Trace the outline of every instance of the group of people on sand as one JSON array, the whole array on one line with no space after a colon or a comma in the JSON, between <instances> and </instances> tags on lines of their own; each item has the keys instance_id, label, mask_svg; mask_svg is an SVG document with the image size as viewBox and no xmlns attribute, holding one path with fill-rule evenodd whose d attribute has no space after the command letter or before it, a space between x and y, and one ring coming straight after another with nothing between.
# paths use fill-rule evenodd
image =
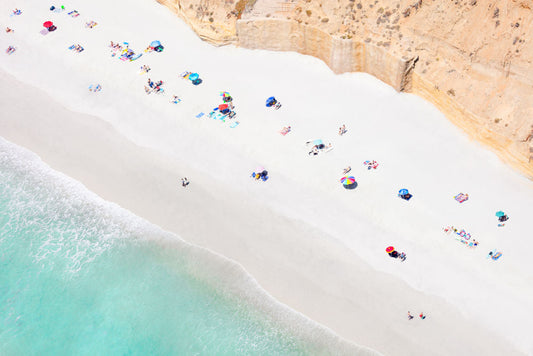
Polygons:
<instances>
[{"instance_id":1,"label":"group of people on sand","mask_svg":"<svg viewBox=\"0 0 533 356\"><path fill-rule=\"evenodd\" d=\"M163 81L153 82L149 77L148 80L148 86L145 86L145 92L148 94L153 93L151 92L158 93L163 93L164 90L160 87L163 85Z\"/></svg>"},{"instance_id":2,"label":"group of people on sand","mask_svg":"<svg viewBox=\"0 0 533 356\"><path fill-rule=\"evenodd\" d=\"M115 50L121 50L122 48L122 46L118 43L119 42L115 43L112 41L110 41L110 46L108 46Z\"/></svg>"},{"instance_id":3,"label":"group of people on sand","mask_svg":"<svg viewBox=\"0 0 533 356\"><path fill-rule=\"evenodd\" d=\"M144 65L139 69L141 69L141 73L148 73L151 69L148 65Z\"/></svg>"},{"instance_id":4,"label":"group of people on sand","mask_svg":"<svg viewBox=\"0 0 533 356\"><path fill-rule=\"evenodd\" d=\"M78 53L82 52L84 49L81 45L77 44L75 44L68 48Z\"/></svg>"}]
</instances>

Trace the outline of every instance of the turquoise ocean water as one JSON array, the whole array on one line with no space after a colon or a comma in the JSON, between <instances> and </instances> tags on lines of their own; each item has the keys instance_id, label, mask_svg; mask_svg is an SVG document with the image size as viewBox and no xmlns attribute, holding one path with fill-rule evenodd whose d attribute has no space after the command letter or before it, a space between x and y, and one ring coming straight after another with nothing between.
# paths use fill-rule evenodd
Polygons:
<instances>
[{"instance_id":1,"label":"turquoise ocean water","mask_svg":"<svg viewBox=\"0 0 533 356\"><path fill-rule=\"evenodd\" d=\"M315 353L310 345L273 321L269 316L224 293L193 271L201 267L190 247L165 243L168 234L112 204L99 199L76 182L48 168L32 154L0 139L0 355L160 355L179 354L228 355L245 354L282 355Z\"/></svg>"}]
</instances>

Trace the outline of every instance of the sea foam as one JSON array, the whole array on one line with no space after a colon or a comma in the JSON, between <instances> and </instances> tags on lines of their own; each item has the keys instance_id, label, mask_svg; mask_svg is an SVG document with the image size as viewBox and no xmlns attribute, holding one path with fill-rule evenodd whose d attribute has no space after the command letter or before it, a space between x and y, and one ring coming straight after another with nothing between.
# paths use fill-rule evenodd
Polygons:
<instances>
[{"instance_id":1,"label":"sea foam","mask_svg":"<svg viewBox=\"0 0 533 356\"><path fill-rule=\"evenodd\" d=\"M6 331L0 338L4 350L13 352L56 351L43 337L35 336L36 329L48 328L49 337L72 340L74 333L79 339L67 349L74 353L86 347L95 352L115 350L122 352L126 346L106 343L107 337L98 334L113 329L130 344L135 344L134 354L149 346L150 341L139 342L139 338L154 333L161 328L170 330L158 332L158 339L167 332L173 336L172 326L176 323L189 325L186 332L177 327L175 338L181 338L180 343L157 341L160 352L192 350L240 354L254 352L276 354L346 354L373 355L378 353L344 340L329 330L276 301L237 263L211 251L190 244L112 203L107 202L88 190L80 183L48 167L35 154L0 138L1 205L2 210L0 242L3 252L0 256L7 268L2 285L7 286L2 303L4 318L0 321ZM150 322L146 329L130 334L126 325L134 326L145 319ZM83 344L100 337L104 340L98 347ZM72 325L78 321L77 314L86 316L81 325ZM31 347L24 342L27 338L35 341ZM183 311L183 307L194 312L188 314ZM129 297L136 303L128 306ZM209 325L202 325L204 320L209 320ZM36 321L31 315L40 315ZM131 312L137 317L130 320Z\"/></svg>"}]
</instances>

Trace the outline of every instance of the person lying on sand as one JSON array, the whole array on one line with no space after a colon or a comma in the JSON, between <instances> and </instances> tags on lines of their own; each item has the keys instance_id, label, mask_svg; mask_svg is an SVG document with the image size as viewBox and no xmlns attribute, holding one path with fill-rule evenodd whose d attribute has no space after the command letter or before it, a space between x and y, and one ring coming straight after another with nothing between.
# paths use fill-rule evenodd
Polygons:
<instances>
[{"instance_id":1,"label":"person lying on sand","mask_svg":"<svg viewBox=\"0 0 533 356\"><path fill-rule=\"evenodd\" d=\"M345 125L343 124L339 129L339 135L341 135L341 136L347 132Z\"/></svg>"},{"instance_id":2,"label":"person lying on sand","mask_svg":"<svg viewBox=\"0 0 533 356\"><path fill-rule=\"evenodd\" d=\"M6 27L6 33L10 33L15 31L9 28L10 27Z\"/></svg>"},{"instance_id":3,"label":"person lying on sand","mask_svg":"<svg viewBox=\"0 0 533 356\"><path fill-rule=\"evenodd\" d=\"M351 166L349 166L345 168L343 172L343 174L346 174L350 172L351 170Z\"/></svg>"}]
</instances>

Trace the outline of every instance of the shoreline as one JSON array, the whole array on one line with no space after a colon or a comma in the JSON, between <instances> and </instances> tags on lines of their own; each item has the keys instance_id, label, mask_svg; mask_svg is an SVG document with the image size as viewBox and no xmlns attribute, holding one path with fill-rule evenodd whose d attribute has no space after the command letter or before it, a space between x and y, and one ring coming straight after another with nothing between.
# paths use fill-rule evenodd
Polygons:
<instances>
[{"instance_id":1,"label":"shoreline","mask_svg":"<svg viewBox=\"0 0 533 356\"><path fill-rule=\"evenodd\" d=\"M217 196L201 188L203 183L202 173L132 144L107 124L94 117L69 111L40 90L23 84L3 72L0 91L3 105L25 98L32 98L32 102L10 109L11 115L0 120L0 126L3 137L36 153L49 165L75 179L106 200L114 202L168 231L176 233L190 243L208 248L240 263L270 295L282 303L329 328L342 337L386 354L424 355L429 353L447 355L467 351L480 354L512 354L513 347L497 335L487 331L483 326L465 317L454 307L439 298L418 292L396 277L372 269L351 252L320 231L305 224L279 215L266 206L258 206L255 202L236 204L247 200L227 185L211 187ZM394 315L396 308L409 308L413 305L434 311L432 323L406 325L404 315ZM185 191L179 186L177 178L186 172L193 184ZM230 211L241 218L241 224L234 224L226 217L218 217L220 211ZM56 113L52 116L38 117L36 110ZM444 334L455 342L437 341ZM395 296L394 304L388 301L390 294ZM437 352L434 345L443 343ZM404 354L394 345L401 345ZM467 334L464 329L476 331ZM454 328L459 323L463 329Z\"/></svg>"}]
</instances>

